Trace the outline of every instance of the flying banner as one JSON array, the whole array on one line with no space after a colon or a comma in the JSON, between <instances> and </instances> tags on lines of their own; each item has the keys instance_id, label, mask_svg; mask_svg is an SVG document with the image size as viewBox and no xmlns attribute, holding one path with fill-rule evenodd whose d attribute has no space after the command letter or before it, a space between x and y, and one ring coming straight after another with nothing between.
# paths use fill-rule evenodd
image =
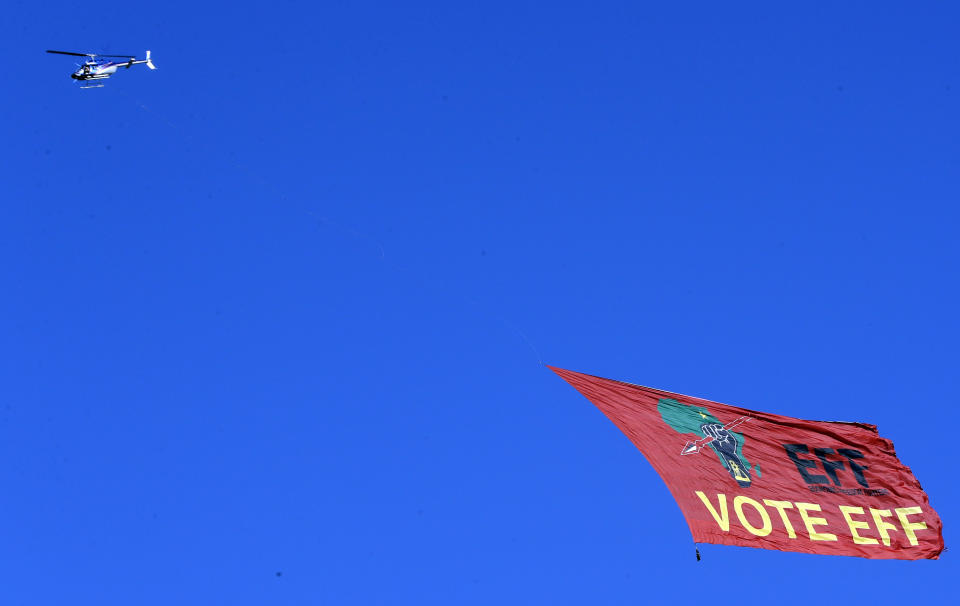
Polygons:
<instances>
[{"instance_id":1,"label":"flying banner","mask_svg":"<svg viewBox=\"0 0 960 606\"><path fill-rule=\"evenodd\" d=\"M876 427L870 424L803 420L755 411L711 401L550 367L596 406L625 433L659 473L682 510L695 542L723 544L811 553L886 559L936 559L943 550L942 523L912 472L898 460L892 442L878 435Z\"/></svg>"}]
</instances>

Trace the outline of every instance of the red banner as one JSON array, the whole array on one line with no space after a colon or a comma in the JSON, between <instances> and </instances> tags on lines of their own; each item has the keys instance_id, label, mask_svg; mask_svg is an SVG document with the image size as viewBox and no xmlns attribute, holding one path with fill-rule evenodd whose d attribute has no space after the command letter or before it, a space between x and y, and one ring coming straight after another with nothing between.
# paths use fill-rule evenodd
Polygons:
<instances>
[{"instance_id":1,"label":"red banner","mask_svg":"<svg viewBox=\"0 0 960 606\"><path fill-rule=\"evenodd\" d=\"M858 423L809 421L749 410L738 407L550 367L555 372L590 400L631 439L659 473L684 513L695 541L810 553L904 559L938 558L943 548L942 523L912 472L897 459L892 442L878 435L876 426Z\"/></svg>"}]
</instances>

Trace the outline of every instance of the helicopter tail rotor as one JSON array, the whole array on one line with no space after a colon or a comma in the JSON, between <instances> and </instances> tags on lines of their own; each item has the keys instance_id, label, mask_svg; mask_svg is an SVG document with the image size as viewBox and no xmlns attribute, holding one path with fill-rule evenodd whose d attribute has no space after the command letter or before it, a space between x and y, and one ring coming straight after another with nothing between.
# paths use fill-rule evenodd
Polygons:
<instances>
[{"instance_id":1,"label":"helicopter tail rotor","mask_svg":"<svg viewBox=\"0 0 960 606\"><path fill-rule=\"evenodd\" d=\"M156 68L151 59L151 55L150 50L146 50L146 57L145 62L148 68L152 70Z\"/></svg>"}]
</instances>

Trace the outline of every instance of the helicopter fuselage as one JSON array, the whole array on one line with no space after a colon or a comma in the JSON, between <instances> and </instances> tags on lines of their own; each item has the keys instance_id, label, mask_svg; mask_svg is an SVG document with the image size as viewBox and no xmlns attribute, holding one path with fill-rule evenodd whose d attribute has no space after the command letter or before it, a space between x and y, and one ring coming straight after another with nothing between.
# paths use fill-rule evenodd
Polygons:
<instances>
[{"instance_id":1,"label":"helicopter fuselage","mask_svg":"<svg viewBox=\"0 0 960 606\"><path fill-rule=\"evenodd\" d=\"M119 63L113 62L108 62L104 63L87 63L80 68L71 75L72 79L81 80L106 79L116 72L118 68L122 66L129 67L130 62Z\"/></svg>"}]
</instances>

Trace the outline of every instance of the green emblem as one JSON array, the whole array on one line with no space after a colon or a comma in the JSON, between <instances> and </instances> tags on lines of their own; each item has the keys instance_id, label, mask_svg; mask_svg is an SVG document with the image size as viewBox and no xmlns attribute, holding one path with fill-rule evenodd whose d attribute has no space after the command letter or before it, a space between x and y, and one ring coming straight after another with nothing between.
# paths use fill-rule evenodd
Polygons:
<instances>
[{"instance_id":1,"label":"green emblem","mask_svg":"<svg viewBox=\"0 0 960 606\"><path fill-rule=\"evenodd\" d=\"M681 453L683 455L697 454L705 446L709 445L732 478L742 487L748 487L752 484L751 470L755 473L757 478L761 477L759 466L752 466L743 454L742 450L745 439L743 434L731 430L750 418L744 416L724 425L704 407L684 404L672 398L659 399L657 407L663 421L677 432L683 434L691 433L697 435L698 439L687 443Z\"/></svg>"}]
</instances>

